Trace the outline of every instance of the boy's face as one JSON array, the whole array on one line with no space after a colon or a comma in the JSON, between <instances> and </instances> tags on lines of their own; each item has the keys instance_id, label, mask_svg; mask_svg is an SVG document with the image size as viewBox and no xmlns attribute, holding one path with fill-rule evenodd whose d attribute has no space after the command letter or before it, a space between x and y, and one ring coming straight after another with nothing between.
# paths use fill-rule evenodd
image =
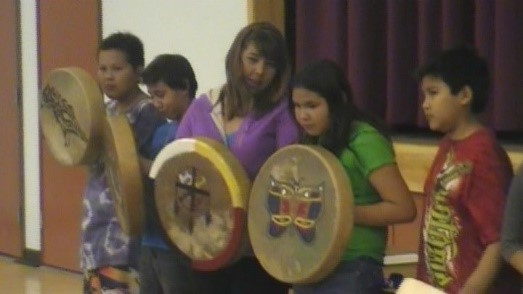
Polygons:
<instances>
[{"instance_id":1,"label":"boy's face","mask_svg":"<svg viewBox=\"0 0 523 294\"><path fill-rule=\"evenodd\" d=\"M466 110L468 105L468 100L464 99L464 90L462 90L456 94L452 94L449 86L440 78L432 76L424 76L421 82L421 90L424 98L422 108L426 117L429 126L431 130L437 131L445 133L450 133L459 128L461 122L465 119L464 110Z\"/></svg>"},{"instance_id":2,"label":"boy's face","mask_svg":"<svg viewBox=\"0 0 523 294\"><path fill-rule=\"evenodd\" d=\"M165 117L172 120L180 120L183 115L189 104L189 97L188 90L174 89L170 87L163 81L159 81L159 82L152 84L147 85L147 89L152 99L153 104L160 113Z\"/></svg>"},{"instance_id":3,"label":"boy's face","mask_svg":"<svg viewBox=\"0 0 523 294\"><path fill-rule=\"evenodd\" d=\"M120 101L123 101L129 97L131 92L136 88L139 80L139 70L137 70L127 61L126 56L122 51L114 49L100 51L98 55L98 66L97 75L98 81L102 90L109 98Z\"/></svg>"}]
</instances>

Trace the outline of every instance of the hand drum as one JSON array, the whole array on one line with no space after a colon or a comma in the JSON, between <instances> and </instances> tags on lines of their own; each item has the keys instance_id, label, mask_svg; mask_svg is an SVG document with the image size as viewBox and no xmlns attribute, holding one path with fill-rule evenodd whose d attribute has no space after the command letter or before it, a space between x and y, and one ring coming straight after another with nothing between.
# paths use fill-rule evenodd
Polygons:
<instances>
[{"instance_id":1,"label":"hand drum","mask_svg":"<svg viewBox=\"0 0 523 294\"><path fill-rule=\"evenodd\" d=\"M335 156L325 149L316 146L290 145L278 151L270 157L262 167L253 184L248 207L248 231L254 252L267 272L277 279L287 283L298 284L317 282L330 273L339 262L352 230L353 222L353 199L351 187L347 174Z\"/></svg>"},{"instance_id":2,"label":"hand drum","mask_svg":"<svg viewBox=\"0 0 523 294\"><path fill-rule=\"evenodd\" d=\"M197 270L208 271L216 270L233 262L239 258L248 244L246 229L246 213L247 199L250 189L250 181L242 166L223 144L207 138L189 138L176 140L164 148L156 158L150 172L150 177L155 179L155 197L157 209L162 225L169 240L192 260L192 267Z\"/></svg>"},{"instance_id":3,"label":"hand drum","mask_svg":"<svg viewBox=\"0 0 523 294\"><path fill-rule=\"evenodd\" d=\"M102 94L96 82L87 72L79 68L69 67L55 69L47 75L42 87L39 104L39 110L40 124L43 136L52 155L61 165L74 166L93 163L102 151L101 142L105 110Z\"/></svg>"}]
</instances>

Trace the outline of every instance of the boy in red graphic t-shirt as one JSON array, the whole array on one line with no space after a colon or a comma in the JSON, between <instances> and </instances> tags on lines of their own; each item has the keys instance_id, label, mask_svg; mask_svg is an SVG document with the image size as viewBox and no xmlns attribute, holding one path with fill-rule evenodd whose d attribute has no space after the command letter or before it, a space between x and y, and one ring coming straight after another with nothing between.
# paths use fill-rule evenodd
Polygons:
<instances>
[{"instance_id":1,"label":"boy in red graphic t-shirt","mask_svg":"<svg viewBox=\"0 0 523 294\"><path fill-rule=\"evenodd\" d=\"M484 110L489 87L489 75L486 63L474 50L466 48L458 48L445 51L417 72L424 98L422 107L428 122L430 129L444 133L437 153L425 182L424 193L426 197L422 223L417 274L417 278L449 293L521 293L517 274L509 267L502 263L499 242L505 199L509 184L513 174L511 164L506 153L489 130L478 121L476 115Z\"/></svg>"}]
</instances>

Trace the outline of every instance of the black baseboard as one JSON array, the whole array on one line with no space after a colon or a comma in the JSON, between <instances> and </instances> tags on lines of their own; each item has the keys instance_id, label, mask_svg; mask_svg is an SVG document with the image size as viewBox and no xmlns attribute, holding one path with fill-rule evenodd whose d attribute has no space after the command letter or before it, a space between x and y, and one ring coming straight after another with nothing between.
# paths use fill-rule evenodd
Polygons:
<instances>
[{"instance_id":1,"label":"black baseboard","mask_svg":"<svg viewBox=\"0 0 523 294\"><path fill-rule=\"evenodd\" d=\"M41 254L39 250L26 249L28 248L24 249L22 257L16 260L16 262L29 266L35 267L39 267L40 265L40 258Z\"/></svg>"}]
</instances>

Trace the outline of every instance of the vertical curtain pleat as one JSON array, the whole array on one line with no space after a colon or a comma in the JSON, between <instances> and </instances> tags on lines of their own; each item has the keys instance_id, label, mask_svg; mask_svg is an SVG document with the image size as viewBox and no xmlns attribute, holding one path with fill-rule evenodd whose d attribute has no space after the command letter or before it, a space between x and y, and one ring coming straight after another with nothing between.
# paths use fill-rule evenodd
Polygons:
<instances>
[{"instance_id":1,"label":"vertical curtain pleat","mask_svg":"<svg viewBox=\"0 0 523 294\"><path fill-rule=\"evenodd\" d=\"M363 110L368 111L382 117L385 115L386 105L386 36L382 33L386 28L386 2L379 0L354 0L348 2L348 58L347 62L348 74L353 90L355 101Z\"/></svg>"},{"instance_id":2,"label":"vertical curtain pleat","mask_svg":"<svg viewBox=\"0 0 523 294\"><path fill-rule=\"evenodd\" d=\"M495 20L493 16L495 1L476 1L474 32L475 45L480 55L484 56L487 60L491 75L493 77L495 73L494 60L494 50L495 48L494 43ZM492 91L486 106L486 110L483 115L484 121L492 123L493 121L494 105L495 99L492 100L495 87L496 87L493 78L492 81Z\"/></svg>"},{"instance_id":3,"label":"vertical curtain pleat","mask_svg":"<svg viewBox=\"0 0 523 294\"><path fill-rule=\"evenodd\" d=\"M387 25L386 30L387 36L387 43L385 51L387 58L386 62L387 74L386 100L387 104L386 119L389 123L396 125L407 126L417 119L418 108L408 106L418 104L417 84L413 78L414 69L417 63L417 41L418 27L414 25L417 21L416 12L417 6L415 1L402 1L390 0L386 2L388 6L387 13Z\"/></svg>"},{"instance_id":4,"label":"vertical curtain pleat","mask_svg":"<svg viewBox=\"0 0 523 294\"><path fill-rule=\"evenodd\" d=\"M358 106L382 118L392 127L426 128L426 122L420 109L421 99L417 83L413 76L414 70L442 50L462 44L474 45L480 54L486 58L492 75L492 93L484 119L498 131L523 131L523 1L517 0L492 1L488 0L386 0L330 0L326 1L308 0L296 0L296 64L298 69L306 63L323 58L335 60L346 69Z\"/></svg>"},{"instance_id":5,"label":"vertical curtain pleat","mask_svg":"<svg viewBox=\"0 0 523 294\"><path fill-rule=\"evenodd\" d=\"M298 68L307 63L320 58L327 58L345 65L347 57L347 33L346 29L347 25L346 13L347 9L345 0L332 0L326 1L304 0L296 2L296 15L301 15L296 20L296 38L296 44L303 44L296 52L296 63Z\"/></svg>"},{"instance_id":6,"label":"vertical curtain pleat","mask_svg":"<svg viewBox=\"0 0 523 294\"><path fill-rule=\"evenodd\" d=\"M523 126L523 64L522 60L523 50L523 1L506 1L495 1L495 28L494 43L495 45L493 77L494 86L492 98L494 107L493 119L493 123L496 129L505 130L517 129L522 130Z\"/></svg>"}]
</instances>

